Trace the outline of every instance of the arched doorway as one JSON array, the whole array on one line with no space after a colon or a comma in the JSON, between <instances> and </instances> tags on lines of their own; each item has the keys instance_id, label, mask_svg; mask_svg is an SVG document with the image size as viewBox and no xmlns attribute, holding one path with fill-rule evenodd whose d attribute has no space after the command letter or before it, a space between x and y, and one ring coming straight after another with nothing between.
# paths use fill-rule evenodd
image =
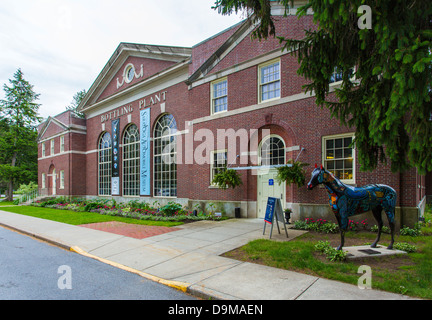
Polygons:
<instances>
[{"instance_id":1,"label":"arched doorway","mask_svg":"<svg viewBox=\"0 0 432 320\"><path fill-rule=\"evenodd\" d=\"M258 159L260 166L268 166L268 168L259 169L257 173L257 218L264 218L265 214L268 197L280 198L283 207L285 205L286 191L286 184L284 183L279 184L276 179L277 173L277 168L271 166L286 164L286 155L285 142L280 136L272 134L263 138L259 146Z\"/></svg>"}]
</instances>

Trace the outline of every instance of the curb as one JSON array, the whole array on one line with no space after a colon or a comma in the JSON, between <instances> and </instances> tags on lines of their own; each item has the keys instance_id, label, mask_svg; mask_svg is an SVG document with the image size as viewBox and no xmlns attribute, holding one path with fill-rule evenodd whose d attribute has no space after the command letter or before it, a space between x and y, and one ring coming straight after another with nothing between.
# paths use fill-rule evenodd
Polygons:
<instances>
[{"instance_id":1,"label":"curb","mask_svg":"<svg viewBox=\"0 0 432 320\"><path fill-rule=\"evenodd\" d=\"M109 260L92 255L78 247L76 246L68 248L71 251L87 257L97 260L101 262L123 270L136 274L144 278L170 287L181 291L187 293L189 293L190 284L182 282L163 279L143 272L126 266Z\"/></svg>"}]
</instances>

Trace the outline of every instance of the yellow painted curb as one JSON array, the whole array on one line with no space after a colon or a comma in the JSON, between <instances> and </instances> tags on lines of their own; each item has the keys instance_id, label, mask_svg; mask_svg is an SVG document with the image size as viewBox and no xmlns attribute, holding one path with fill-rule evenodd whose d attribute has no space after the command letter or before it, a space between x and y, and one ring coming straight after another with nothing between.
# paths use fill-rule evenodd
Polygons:
<instances>
[{"instance_id":1,"label":"yellow painted curb","mask_svg":"<svg viewBox=\"0 0 432 320\"><path fill-rule=\"evenodd\" d=\"M81 255L97 260L104 263L118 268L129 272L134 273L142 277L168 286L187 293L187 289L190 285L190 284L177 281L173 281L160 278L140 271L123 265L109 260L92 255L78 247L75 246L70 248L70 250Z\"/></svg>"}]
</instances>

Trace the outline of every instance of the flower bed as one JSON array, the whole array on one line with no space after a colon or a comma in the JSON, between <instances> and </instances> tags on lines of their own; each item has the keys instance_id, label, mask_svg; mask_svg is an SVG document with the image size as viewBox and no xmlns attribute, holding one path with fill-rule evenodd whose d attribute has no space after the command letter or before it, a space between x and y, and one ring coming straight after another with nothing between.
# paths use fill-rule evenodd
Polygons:
<instances>
[{"instance_id":1,"label":"flower bed","mask_svg":"<svg viewBox=\"0 0 432 320\"><path fill-rule=\"evenodd\" d=\"M196 215L179 204L172 201L161 207L157 201L152 204L135 200L125 203L118 203L112 199L97 199L93 200L75 199L69 199L62 197L43 201L34 201L31 205L36 206L74 211L77 212L93 212L105 215L125 217L142 220L163 221L180 221L185 222L203 220L222 220L228 218L215 216L213 212L201 212Z\"/></svg>"}]
</instances>

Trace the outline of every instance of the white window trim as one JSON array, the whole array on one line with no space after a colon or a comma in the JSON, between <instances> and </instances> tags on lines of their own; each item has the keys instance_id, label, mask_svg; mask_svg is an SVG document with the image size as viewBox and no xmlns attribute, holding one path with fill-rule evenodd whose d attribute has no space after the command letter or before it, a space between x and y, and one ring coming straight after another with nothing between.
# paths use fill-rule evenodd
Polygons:
<instances>
[{"instance_id":1,"label":"white window trim","mask_svg":"<svg viewBox=\"0 0 432 320\"><path fill-rule=\"evenodd\" d=\"M333 139L352 137L353 141L355 138L355 134L356 133L352 132L351 133L339 134L335 135L323 136L322 139L322 163L325 168L326 156L326 140ZM353 179L340 179L340 181L346 184L355 184L356 178L356 156L355 147L353 147L353 151L352 155L353 161Z\"/></svg>"},{"instance_id":2,"label":"white window trim","mask_svg":"<svg viewBox=\"0 0 432 320\"><path fill-rule=\"evenodd\" d=\"M213 81L210 84L210 113L211 115L223 113L228 111L228 78L227 77L223 77L223 78ZM227 109L221 111L215 112L214 103L215 98L214 97L214 85L219 83L223 82L226 81L227 83L227 92L226 96L227 98Z\"/></svg>"},{"instance_id":3,"label":"white window trim","mask_svg":"<svg viewBox=\"0 0 432 320\"><path fill-rule=\"evenodd\" d=\"M265 103L270 102L268 101L273 101L281 99L282 93L282 80L281 73L282 67L280 58L276 58L276 59L271 60L259 65L258 68L258 77L257 81L258 85L258 104ZM261 72L262 68L263 68L276 63L279 63L279 75L280 89L280 93L279 97L272 98L270 99L262 100L262 95L261 88L263 84L261 82Z\"/></svg>"},{"instance_id":4,"label":"white window trim","mask_svg":"<svg viewBox=\"0 0 432 320\"><path fill-rule=\"evenodd\" d=\"M124 197L136 198L140 196L140 152L139 154L140 148L140 136L139 129L137 125L131 123L124 131L122 139L123 144L121 145L122 149L122 193ZM127 182L131 182L125 177L131 174L125 171L131 168L130 162L137 163L137 177L138 175L137 182L137 188L138 194L134 195L129 195L131 194L126 195L126 193L130 193L131 189L127 190L128 187L126 185ZM137 126L137 137L138 137L137 141L130 143L125 143L125 136L133 125ZM128 147L134 147L138 145L138 156L131 158L127 157L126 151Z\"/></svg>"},{"instance_id":5,"label":"white window trim","mask_svg":"<svg viewBox=\"0 0 432 320\"><path fill-rule=\"evenodd\" d=\"M47 174L43 173L41 175L41 183L42 181L41 186L41 188L44 189L46 188L46 175Z\"/></svg>"},{"instance_id":6,"label":"white window trim","mask_svg":"<svg viewBox=\"0 0 432 320\"><path fill-rule=\"evenodd\" d=\"M329 86L331 87L340 86L342 84L343 80L336 81L331 83L329 79ZM353 70L353 74L351 78L350 79L353 83L356 79L355 72L356 72L356 68L354 65ZM335 72L334 70L333 75Z\"/></svg>"},{"instance_id":7,"label":"white window trim","mask_svg":"<svg viewBox=\"0 0 432 320\"><path fill-rule=\"evenodd\" d=\"M55 143L54 139L51 139L50 142L50 155L54 155L55 153Z\"/></svg>"},{"instance_id":8,"label":"white window trim","mask_svg":"<svg viewBox=\"0 0 432 320\"><path fill-rule=\"evenodd\" d=\"M65 188L64 179L64 170L61 170L60 173L60 185L59 189L63 189Z\"/></svg>"},{"instance_id":9,"label":"white window trim","mask_svg":"<svg viewBox=\"0 0 432 320\"><path fill-rule=\"evenodd\" d=\"M164 153L166 154L161 153L160 155L155 153L156 151L156 144L159 139L169 139L174 136L176 138L177 135L179 135L178 126L173 134L172 132L171 134L171 128L170 130L170 134L164 136L156 137L156 131L157 125L165 115L169 115L167 112L159 117L153 130L153 171L152 175L153 180L152 193L154 198L178 199L178 189L177 190L177 196L169 196L159 195L161 196L156 195L154 191L155 189L156 178L156 174L160 172L156 172L155 161L156 156L168 155L168 154L172 155L176 160L177 158L177 140L175 141L176 145L175 150L174 152ZM178 188L178 175L177 177L178 172L178 168L176 165L176 188ZM176 121L176 125L177 127L177 123ZM174 120L175 122L175 117Z\"/></svg>"},{"instance_id":10,"label":"white window trim","mask_svg":"<svg viewBox=\"0 0 432 320\"><path fill-rule=\"evenodd\" d=\"M218 186L212 182L214 177L213 175L214 163L214 157L215 153L225 153L227 154L227 158L226 161L228 162L228 150L226 149L221 149L219 150L214 150L210 152L210 162L209 160L210 166L210 183L209 188L218 188ZM227 166L229 164L227 163L226 163Z\"/></svg>"},{"instance_id":11,"label":"white window trim","mask_svg":"<svg viewBox=\"0 0 432 320\"><path fill-rule=\"evenodd\" d=\"M273 138L277 138L281 140L284 146L284 151L285 149L284 156L284 163L285 165L287 161L286 152L286 144L284 139L280 136L276 134L271 134L262 138L261 142L259 143L258 150L258 162L259 166L262 166L262 147L264 143L265 142L270 139Z\"/></svg>"},{"instance_id":12,"label":"white window trim","mask_svg":"<svg viewBox=\"0 0 432 320\"><path fill-rule=\"evenodd\" d=\"M65 151L65 136L63 135L61 136L60 137L60 153L64 153Z\"/></svg>"},{"instance_id":13,"label":"white window trim","mask_svg":"<svg viewBox=\"0 0 432 320\"><path fill-rule=\"evenodd\" d=\"M42 158L46 157L46 147L45 143L42 143Z\"/></svg>"}]
</instances>

